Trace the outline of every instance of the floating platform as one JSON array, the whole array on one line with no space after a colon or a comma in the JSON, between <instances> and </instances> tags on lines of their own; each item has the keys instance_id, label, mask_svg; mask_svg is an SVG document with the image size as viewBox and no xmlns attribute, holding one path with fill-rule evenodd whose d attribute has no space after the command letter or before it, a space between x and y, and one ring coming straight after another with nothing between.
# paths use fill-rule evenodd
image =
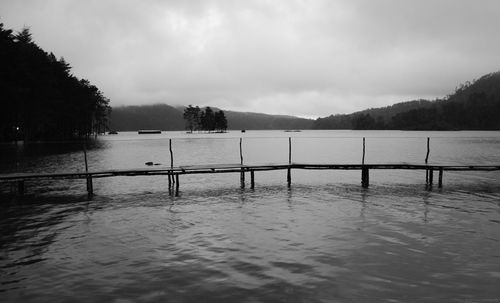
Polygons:
<instances>
[{"instance_id":1,"label":"floating platform","mask_svg":"<svg viewBox=\"0 0 500 303\"><path fill-rule=\"evenodd\" d=\"M138 134L161 134L161 130L138 130Z\"/></svg>"}]
</instances>

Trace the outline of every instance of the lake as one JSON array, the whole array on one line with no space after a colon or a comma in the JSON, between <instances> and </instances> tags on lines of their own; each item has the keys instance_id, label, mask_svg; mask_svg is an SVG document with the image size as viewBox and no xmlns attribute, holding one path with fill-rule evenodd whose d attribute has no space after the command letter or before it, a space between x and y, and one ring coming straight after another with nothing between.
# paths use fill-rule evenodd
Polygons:
<instances>
[{"instance_id":1,"label":"lake","mask_svg":"<svg viewBox=\"0 0 500 303\"><path fill-rule=\"evenodd\" d=\"M25 197L12 196L9 185L0 185L1 212L0 223L0 298L6 302L327 302L498 302L500 292L500 172L445 172L443 188L425 188L425 171L370 171L370 188L362 189L360 171L308 171L292 170L292 187L287 188L285 171L255 172L255 189L240 188L239 174L196 175L180 176L180 196L169 196L167 176L102 178L94 180L94 198L87 198L84 180L27 182ZM141 135L132 132L102 136L87 145L89 170L143 168L148 161L156 163L158 168L170 166L169 138L172 142L174 165L240 163L239 143L241 138L244 164L288 163L288 137L292 140L292 163L361 163L362 137L366 137L366 163L425 163L427 136L430 140L429 163L460 164L500 164L500 132L309 131L295 132L271 131L248 131L222 134L188 134L181 132ZM0 144L0 169L1 173L85 171L82 143Z\"/></svg>"}]
</instances>

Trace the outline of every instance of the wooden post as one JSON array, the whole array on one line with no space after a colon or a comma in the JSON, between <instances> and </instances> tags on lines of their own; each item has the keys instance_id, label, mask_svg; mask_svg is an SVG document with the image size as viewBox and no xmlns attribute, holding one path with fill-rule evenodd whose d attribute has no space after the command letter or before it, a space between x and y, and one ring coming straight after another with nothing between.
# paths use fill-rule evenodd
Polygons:
<instances>
[{"instance_id":1,"label":"wooden post","mask_svg":"<svg viewBox=\"0 0 500 303\"><path fill-rule=\"evenodd\" d=\"M255 185L254 178L254 170L252 170L250 171L251 183L251 189L254 189Z\"/></svg>"},{"instance_id":2,"label":"wooden post","mask_svg":"<svg viewBox=\"0 0 500 303\"><path fill-rule=\"evenodd\" d=\"M289 139L289 162L288 160L290 166L291 163L292 151L291 138L290 136Z\"/></svg>"},{"instance_id":3,"label":"wooden post","mask_svg":"<svg viewBox=\"0 0 500 303\"><path fill-rule=\"evenodd\" d=\"M291 137L289 137L289 160L288 162L289 166L287 172L287 186L290 187L291 185L291 153L292 149L291 142Z\"/></svg>"},{"instance_id":4,"label":"wooden post","mask_svg":"<svg viewBox=\"0 0 500 303\"><path fill-rule=\"evenodd\" d=\"M245 188L245 177L244 168L241 168L240 177L240 186L242 189Z\"/></svg>"},{"instance_id":5,"label":"wooden post","mask_svg":"<svg viewBox=\"0 0 500 303\"><path fill-rule=\"evenodd\" d=\"M363 188L368 188L369 186L369 171L368 167L365 166L365 162L366 146L366 141L364 136L363 139L363 148L362 159L361 178L361 183Z\"/></svg>"},{"instance_id":6,"label":"wooden post","mask_svg":"<svg viewBox=\"0 0 500 303\"><path fill-rule=\"evenodd\" d=\"M172 177L171 173L168 173L168 186L169 194L172 194Z\"/></svg>"},{"instance_id":7,"label":"wooden post","mask_svg":"<svg viewBox=\"0 0 500 303\"><path fill-rule=\"evenodd\" d=\"M171 162L170 160L171 165L170 165L172 169L173 167L173 158L172 143L172 139L169 139L169 144L170 158Z\"/></svg>"},{"instance_id":8,"label":"wooden post","mask_svg":"<svg viewBox=\"0 0 500 303\"><path fill-rule=\"evenodd\" d=\"M243 166L241 169L240 178L240 184L241 188L244 188L245 186L245 174ZM243 165L243 161L242 146L242 138L240 137L239 147L240 155L240 165Z\"/></svg>"},{"instance_id":9,"label":"wooden post","mask_svg":"<svg viewBox=\"0 0 500 303\"><path fill-rule=\"evenodd\" d=\"M86 148L85 142L83 146L84 152L84 156L85 166L87 189L88 195L90 198L93 194L93 188L92 179L91 175L88 174L88 164Z\"/></svg>"},{"instance_id":10,"label":"wooden post","mask_svg":"<svg viewBox=\"0 0 500 303\"><path fill-rule=\"evenodd\" d=\"M364 166L362 166L362 187L364 188L368 188L369 186L369 171L368 167Z\"/></svg>"},{"instance_id":11,"label":"wooden post","mask_svg":"<svg viewBox=\"0 0 500 303\"><path fill-rule=\"evenodd\" d=\"M173 192L175 182L174 177L172 174L172 171L169 172L168 176L169 190L169 194L172 194ZM172 140L170 137L169 141L169 145L170 161L170 168L173 169L173 155L172 144Z\"/></svg>"},{"instance_id":12,"label":"wooden post","mask_svg":"<svg viewBox=\"0 0 500 303\"><path fill-rule=\"evenodd\" d=\"M438 184L438 188L442 188L443 171L443 167L440 167L439 170Z\"/></svg>"},{"instance_id":13,"label":"wooden post","mask_svg":"<svg viewBox=\"0 0 500 303\"><path fill-rule=\"evenodd\" d=\"M243 161L242 146L242 138L240 137L239 145L240 157L240 164L243 165Z\"/></svg>"},{"instance_id":14,"label":"wooden post","mask_svg":"<svg viewBox=\"0 0 500 303\"><path fill-rule=\"evenodd\" d=\"M432 186L433 184L433 168L430 168L429 173L429 185Z\"/></svg>"},{"instance_id":15,"label":"wooden post","mask_svg":"<svg viewBox=\"0 0 500 303\"><path fill-rule=\"evenodd\" d=\"M363 166L365 162L365 137L363 137L363 146L362 161Z\"/></svg>"},{"instance_id":16,"label":"wooden post","mask_svg":"<svg viewBox=\"0 0 500 303\"><path fill-rule=\"evenodd\" d=\"M430 139L431 138L427 137L427 150L425 160L425 161L426 166L428 163L428 159L430 151ZM433 183L429 180L430 176L429 173L429 169L426 169L426 184Z\"/></svg>"},{"instance_id":17,"label":"wooden post","mask_svg":"<svg viewBox=\"0 0 500 303\"><path fill-rule=\"evenodd\" d=\"M429 163L428 162L428 159L430 151L430 139L431 138L427 137L427 151L425 160L425 164Z\"/></svg>"},{"instance_id":18,"label":"wooden post","mask_svg":"<svg viewBox=\"0 0 500 303\"><path fill-rule=\"evenodd\" d=\"M179 196L179 174L175 174L175 178L176 186L175 195L178 196Z\"/></svg>"}]
</instances>

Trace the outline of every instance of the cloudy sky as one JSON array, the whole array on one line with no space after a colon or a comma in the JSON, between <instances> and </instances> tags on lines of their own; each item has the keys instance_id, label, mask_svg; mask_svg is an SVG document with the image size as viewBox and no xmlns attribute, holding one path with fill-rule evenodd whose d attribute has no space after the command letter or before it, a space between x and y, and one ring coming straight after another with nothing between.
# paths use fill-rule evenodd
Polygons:
<instances>
[{"instance_id":1,"label":"cloudy sky","mask_svg":"<svg viewBox=\"0 0 500 303\"><path fill-rule=\"evenodd\" d=\"M0 20L5 27L20 31L24 25L30 27L34 39L43 49L64 57L71 65L76 76L88 79L102 90L113 106L160 103L175 105L188 104L217 106L223 109L297 115L312 118L338 113L347 113L370 107L386 106L397 102L420 98L434 99L451 93L458 84L500 69L500 1L496 0L286 0L184 0L135 0L0 0Z\"/></svg>"}]
</instances>

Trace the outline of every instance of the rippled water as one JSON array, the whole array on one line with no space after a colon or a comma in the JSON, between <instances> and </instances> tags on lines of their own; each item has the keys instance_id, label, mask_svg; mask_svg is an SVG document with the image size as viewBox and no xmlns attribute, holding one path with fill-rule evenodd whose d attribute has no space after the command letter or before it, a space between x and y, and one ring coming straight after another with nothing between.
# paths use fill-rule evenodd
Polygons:
<instances>
[{"instance_id":1,"label":"rippled water","mask_svg":"<svg viewBox=\"0 0 500 303\"><path fill-rule=\"evenodd\" d=\"M96 197L88 200L82 180L45 182L41 184L27 184L27 197L10 196L8 187L2 186L0 228L0 300L4 301L157 302L497 302L500 294L500 175L496 173L446 173L444 189L425 189L423 172L386 171L372 173L370 189L361 189L359 172L292 171L292 188L287 189L285 172L256 173L256 189L240 189L238 174L181 176L181 193L179 197L168 196L165 177L124 177L95 180ZM293 162L360 162L360 137L367 136L367 162L422 161L425 156L425 138L431 134L431 161L455 163L499 163L500 133L452 132L444 133L388 132L304 132L293 135ZM177 133L143 138L131 133L101 138L88 152L91 169L141 167L149 160L169 166L168 138L173 137L175 163L233 163L239 163L239 134L186 136ZM82 169L82 153L78 145L3 146L0 166L4 172ZM284 162L288 160L288 133L269 132L248 133L243 142L245 163Z\"/></svg>"}]
</instances>

